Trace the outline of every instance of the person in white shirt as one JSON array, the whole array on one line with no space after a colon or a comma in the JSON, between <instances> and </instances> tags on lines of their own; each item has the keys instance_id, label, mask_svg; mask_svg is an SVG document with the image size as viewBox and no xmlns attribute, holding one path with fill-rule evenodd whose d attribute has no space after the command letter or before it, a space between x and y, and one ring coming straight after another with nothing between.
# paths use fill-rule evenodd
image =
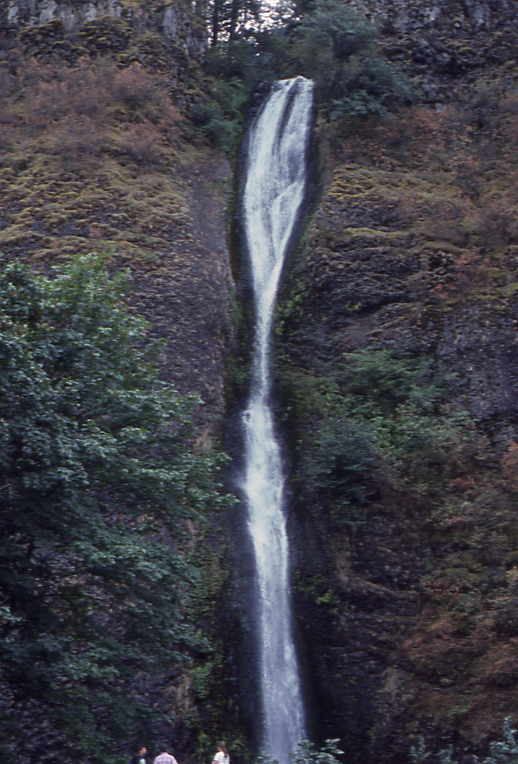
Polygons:
<instances>
[{"instance_id":1,"label":"person in white shirt","mask_svg":"<svg viewBox=\"0 0 518 764\"><path fill-rule=\"evenodd\" d=\"M213 759L213 764L230 764L230 758L226 746L225 742L222 741L218 743L218 750Z\"/></svg>"},{"instance_id":2,"label":"person in white shirt","mask_svg":"<svg viewBox=\"0 0 518 764\"><path fill-rule=\"evenodd\" d=\"M168 753L166 745L161 748L162 751L154 760L153 764L178 764L178 763L174 756Z\"/></svg>"}]
</instances>

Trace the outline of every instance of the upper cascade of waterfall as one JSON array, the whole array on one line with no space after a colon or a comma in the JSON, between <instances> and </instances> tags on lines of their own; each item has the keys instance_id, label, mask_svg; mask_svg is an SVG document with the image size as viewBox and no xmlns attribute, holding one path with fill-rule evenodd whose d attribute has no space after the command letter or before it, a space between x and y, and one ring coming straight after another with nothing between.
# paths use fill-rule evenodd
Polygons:
<instances>
[{"instance_id":1,"label":"upper cascade of waterfall","mask_svg":"<svg viewBox=\"0 0 518 764\"><path fill-rule=\"evenodd\" d=\"M252 393L243 418L246 446L245 472L242 485L248 507L248 525L255 552L258 636L263 717L263 740L265 752L282 764L289 764L289 755L305 737L304 710L292 626L289 578L289 553L284 506L284 477L281 453L276 439L273 419L268 400L270 391L269 350L272 317L284 259L298 220L306 190L307 152L311 128L313 82L299 78L276 82L251 127L246 180L243 203L243 215L251 263L256 309L256 337Z\"/></svg>"},{"instance_id":2,"label":"upper cascade of waterfall","mask_svg":"<svg viewBox=\"0 0 518 764\"><path fill-rule=\"evenodd\" d=\"M306 186L307 166L306 153L309 137L313 98L313 82L302 77L276 82L269 97L263 105L252 126L249 140L247 172L243 204L245 225L252 270L257 319L256 338L259 348L257 372L260 382L265 383L267 374L266 355L270 334L272 316L284 259L300 212Z\"/></svg>"}]
</instances>

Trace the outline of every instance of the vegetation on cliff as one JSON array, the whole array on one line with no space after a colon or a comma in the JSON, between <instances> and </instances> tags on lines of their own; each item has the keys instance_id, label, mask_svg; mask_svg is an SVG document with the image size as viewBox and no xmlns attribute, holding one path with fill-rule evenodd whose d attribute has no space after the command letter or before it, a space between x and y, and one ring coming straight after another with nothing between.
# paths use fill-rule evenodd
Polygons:
<instances>
[{"instance_id":1,"label":"vegetation on cliff","mask_svg":"<svg viewBox=\"0 0 518 764\"><path fill-rule=\"evenodd\" d=\"M78 323L92 293L99 289L98 333L109 332L109 301L116 296L120 320L129 305L126 328L132 330L139 349L133 357L128 342L115 349L113 365L128 351L127 362L143 360L142 379L150 372L149 406L142 414L142 428L155 415L158 439L171 440L171 464L164 472L164 480L178 478L177 489L188 505L191 492L203 502L203 476L195 471L205 463L209 482L214 478L220 417L224 404L224 368L230 333L230 275L225 244L223 201L229 190L229 167L195 132L181 113L203 87L198 60L189 55L189 40L175 46L151 27L131 24L124 18L107 17L81 23L71 31L59 20L7 32L0 48L0 88L3 108L0 117L0 248L2 263L29 263L35 270L22 271L36 301L41 296L49 333L60 334L49 317L60 279L45 282L52 263L66 264L77 254L112 253L107 266L112 274L128 268L133 290L110 292L92 259L83 262L83 282L78 276L77 293L85 288L84 305L76 304ZM204 585L222 554L219 543L204 542L219 523L217 493L211 503L211 526L192 510L190 517L172 519L173 531L160 521L161 490L150 469L146 511L125 507L134 519L109 506L106 519L94 501L112 502L113 487L101 486L81 524L73 519L84 504L74 502L68 515L54 514L51 542L60 548L41 560L40 542L46 532L35 523L35 557L27 556L30 575L24 583L42 590L40 625L32 596L27 602L26 620L2 623L12 634L9 648L14 658L0 696L3 754L24 761L51 759L121 760L141 738L153 752L153 740L182 736L183 750L195 750L197 725L205 725L207 749L226 732L224 718L237 739L241 733L238 707L230 711L222 699L209 726L201 684L192 679L214 660L214 619L204 614ZM89 445L75 430L73 405L70 423L52 409L53 397L43 389L40 404L64 445ZM129 431L123 443L106 443L106 473L114 478L131 440ZM143 339L161 339L158 356L150 366L141 353ZM97 570L98 584L91 583L95 543L103 544L105 569ZM171 392L171 402L153 413L153 401L160 387ZM118 404L121 416L137 406L137 392ZM169 413L177 424L169 433L160 430L158 418ZM150 431L148 457L155 462L162 457ZM132 477L128 472L119 491L131 492ZM63 374L73 396L75 371ZM131 317L138 311L153 322L147 326ZM142 432L141 463L146 470L145 436ZM99 407L103 405L102 372L98 379ZM196 20L180 33L193 36ZM135 603L127 594L135 585ZM67 305L71 322L75 305ZM202 721L193 708L198 701Z\"/></svg>"},{"instance_id":2,"label":"vegetation on cliff","mask_svg":"<svg viewBox=\"0 0 518 764\"><path fill-rule=\"evenodd\" d=\"M391 112L415 97L414 89L409 79L398 66L387 59L381 48L379 27L339 0L318 0L302 10L294 6L278 14L276 21L258 30L248 28L213 47L205 57L205 70L208 74L212 99L196 104L191 113L192 118L206 136L223 149L232 152L241 133L246 111L250 104L251 95L257 85L295 76L306 76L314 81L318 109L324 120L346 122L365 119L368 115L389 116Z\"/></svg>"}]
</instances>

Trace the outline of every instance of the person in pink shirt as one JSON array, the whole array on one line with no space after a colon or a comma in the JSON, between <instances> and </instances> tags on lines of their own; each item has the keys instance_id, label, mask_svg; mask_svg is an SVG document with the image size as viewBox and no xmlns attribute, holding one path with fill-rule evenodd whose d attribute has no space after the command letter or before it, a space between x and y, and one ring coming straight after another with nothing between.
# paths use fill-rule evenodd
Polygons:
<instances>
[{"instance_id":1,"label":"person in pink shirt","mask_svg":"<svg viewBox=\"0 0 518 764\"><path fill-rule=\"evenodd\" d=\"M177 760L173 755L169 754L167 750L167 746L162 746L161 749L162 752L155 758L153 764L178 764Z\"/></svg>"}]
</instances>

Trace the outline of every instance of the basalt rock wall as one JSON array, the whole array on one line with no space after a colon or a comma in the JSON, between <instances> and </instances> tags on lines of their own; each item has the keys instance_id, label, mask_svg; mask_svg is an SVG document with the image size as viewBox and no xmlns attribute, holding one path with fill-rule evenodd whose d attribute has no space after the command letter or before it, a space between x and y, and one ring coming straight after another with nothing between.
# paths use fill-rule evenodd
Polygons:
<instances>
[{"instance_id":1,"label":"basalt rock wall","mask_svg":"<svg viewBox=\"0 0 518 764\"><path fill-rule=\"evenodd\" d=\"M429 75L445 99L406 108L387 123L324 132L322 160L324 187L318 209L285 283L276 321L279 416L290 436L295 609L312 717L320 737L340 738L349 761L402 764L421 740L432 762L451 745L455 760L470 763L487 753L489 741L499 738L505 716L515 717L518 656L516 622L516 462L518 427L517 297L516 293L518 188L514 169L518 62L514 49L503 62L481 56L479 68L461 73L430 66ZM393 25L386 41L437 39L444 48L456 44L455 7L465 35L492 35L503 23L514 24L507 4L377 3L370 8Z\"/></svg>"},{"instance_id":2,"label":"basalt rock wall","mask_svg":"<svg viewBox=\"0 0 518 764\"><path fill-rule=\"evenodd\" d=\"M177 46L192 58L200 60L207 47L206 32L202 25L196 21L188 3L180 2L155 4L151 3L125 3L118 0L92 0L92 2L65 2L61 0L10 0L0 5L0 29L14 33L28 26L36 26L55 22L62 25L65 31L70 33L79 31L84 23L96 21L105 17L125 21L139 33L151 30L160 33L168 44Z\"/></svg>"},{"instance_id":3,"label":"basalt rock wall","mask_svg":"<svg viewBox=\"0 0 518 764\"><path fill-rule=\"evenodd\" d=\"M380 25L386 50L389 56L420 77L420 84L424 98L432 102L448 102L452 97L451 78L458 81L462 76L483 71L486 67L500 64L504 65L513 58L518 24L515 5L511 0L435 0L428 2L412 0L353 0L352 5Z\"/></svg>"}]
</instances>

